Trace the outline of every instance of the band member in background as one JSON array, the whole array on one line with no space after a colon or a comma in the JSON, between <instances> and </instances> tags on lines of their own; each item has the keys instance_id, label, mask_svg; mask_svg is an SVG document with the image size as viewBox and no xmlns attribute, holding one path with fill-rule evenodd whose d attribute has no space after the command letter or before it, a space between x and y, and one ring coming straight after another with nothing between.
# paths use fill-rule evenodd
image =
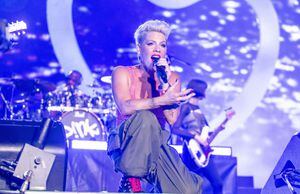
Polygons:
<instances>
[{"instance_id":1,"label":"band member in background","mask_svg":"<svg viewBox=\"0 0 300 194\"><path fill-rule=\"evenodd\" d=\"M83 77L82 79L82 75L79 71L75 70L71 70L73 71L70 71L66 77L66 83L62 86L65 90L66 87L66 89L71 91L74 90L78 90L78 87L81 85L82 81Z\"/></svg>"},{"instance_id":2,"label":"band member in background","mask_svg":"<svg viewBox=\"0 0 300 194\"><path fill-rule=\"evenodd\" d=\"M112 86L113 96L118 109L117 118L118 127L111 131L108 140L108 153L114 162L115 170L122 173L123 177L120 183L119 192L142 192L141 180L145 180L152 185L155 192L178 193L201 193L202 178L197 175L189 171L183 163L175 149L167 145L167 140L170 134L164 129L166 123L173 125L177 118L179 111L178 104L191 98L195 94L189 89L181 91L181 85L179 75L171 71L168 61L166 60L167 48L167 41L171 30L169 24L163 21L157 20L149 20L138 27L134 35L136 43L136 47L139 60L139 64L132 66L120 66L115 68L112 74Z\"/></svg>"},{"instance_id":3,"label":"band member in background","mask_svg":"<svg viewBox=\"0 0 300 194\"><path fill-rule=\"evenodd\" d=\"M79 71L75 70L71 70L66 77L66 79L65 83L59 86L58 87L54 93L57 94L61 102L58 103L61 105L68 106L72 106L74 107L81 104L83 93L79 88L82 82L82 75Z\"/></svg>"},{"instance_id":4,"label":"band member in background","mask_svg":"<svg viewBox=\"0 0 300 194\"><path fill-rule=\"evenodd\" d=\"M179 116L172 129L172 133L177 135L181 137L185 140L194 139L201 145L205 147L209 144L206 138L200 135L204 126L208 126L207 120L206 120L204 115L200 109L199 105L200 101L204 99L206 95L207 83L201 80L193 79L188 83L187 88L193 90L196 95L191 98L187 103L181 105L181 108ZM186 143L184 143L182 157L184 162L190 170L202 176L205 176L209 181L213 189L214 194L222 194L222 190L223 186L222 180L213 161L209 161L208 165L205 167L201 167L195 163L189 151ZM218 127L220 128L224 128L223 124Z\"/></svg>"},{"instance_id":5,"label":"band member in background","mask_svg":"<svg viewBox=\"0 0 300 194\"><path fill-rule=\"evenodd\" d=\"M86 96L79 87L81 85L82 81L82 75L79 71L75 70L72 70L67 74L63 83L59 84L55 90L47 93L45 96L45 103L47 108L50 109L54 107L75 107L79 108L84 107L86 100L85 101ZM62 115L63 111L51 110L52 111L48 111L48 116L46 117L49 117L55 120L59 120Z\"/></svg>"}]
</instances>

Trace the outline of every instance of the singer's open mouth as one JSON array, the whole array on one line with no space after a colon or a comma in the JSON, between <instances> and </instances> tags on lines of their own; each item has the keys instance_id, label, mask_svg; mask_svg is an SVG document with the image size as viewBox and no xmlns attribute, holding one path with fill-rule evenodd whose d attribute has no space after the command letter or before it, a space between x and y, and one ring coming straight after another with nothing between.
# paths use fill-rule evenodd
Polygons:
<instances>
[{"instance_id":1,"label":"singer's open mouth","mask_svg":"<svg viewBox=\"0 0 300 194\"><path fill-rule=\"evenodd\" d=\"M154 58L158 58L158 59L162 57L158 54L154 54L150 57L153 59Z\"/></svg>"},{"instance_id":2,"label":"singer's open mouth","mask_svg":"<svg viewBox=\"0 0 300 194\"><path fill-rule=\"evenodd\" d=\"M154 64L155 64L159 61L160 57L160 55L152 55L151 58Z\"/></svg>"}]
</instances>

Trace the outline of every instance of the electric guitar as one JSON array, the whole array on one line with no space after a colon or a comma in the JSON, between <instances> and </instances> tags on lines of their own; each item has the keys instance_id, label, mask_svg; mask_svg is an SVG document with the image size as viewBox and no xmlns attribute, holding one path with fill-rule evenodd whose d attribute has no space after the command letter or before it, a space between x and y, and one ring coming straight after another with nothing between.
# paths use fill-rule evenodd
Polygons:
<instances>
[{"instance_id":1,"label":"electric guitar","mask_svg":"<svg viewBox=\"0 0 300 194\"><path fill-rule=\"evenodd\" d=\"M4 52L10 49L16 43L20 36L25 34L25 30L27 29L27 24L23 21L18 21L6 24L4 20L0 21L0 51Z\"/></svg>"},{"instance_id":2,"label":"electric guitar","mask_svg":"<svg viewBox=\"0 0 300 194\"><path fill-rule=\"evenodd\" d=\"M222 123L217 128L217 129L210 133L208 132L210 131L208 126L203 127L202 129L201 136L207 139L208 145L209 146L205 146L201 145L194 139L193 138L188 141L185 142L188 148L189 152L191 156L195 162L199 167L205 167L207 166L209 162L210 156L213 150L210 146L210 144L218 134L220 132L225 129L225 124L235 115L235 111L231 108L225 109L226 113L226 117Z\"/></svg>"}]
</instances>

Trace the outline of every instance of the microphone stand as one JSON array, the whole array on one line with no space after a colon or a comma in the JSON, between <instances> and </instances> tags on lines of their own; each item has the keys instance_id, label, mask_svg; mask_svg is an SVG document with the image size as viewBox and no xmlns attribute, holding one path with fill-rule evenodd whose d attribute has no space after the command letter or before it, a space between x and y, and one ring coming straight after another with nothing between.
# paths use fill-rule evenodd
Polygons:
<instances>
[{"instance_id":1,"label":"microphone stand","mask_svg":"<svg viewBox=\"0 0 300 194\"><path fill-rule=\"evenodd\" d=\"M0 86L0 96L3 101L5 106L4 113L4 119L8 119L8 112L10 115L10 119L14 119L15 114L13 108L13 104L12 100L14 93L15 86L13 83L12 87L11 98L10 100L6 100L6 99L2 91L2 89Z\"/></svg>"}]
</instances>

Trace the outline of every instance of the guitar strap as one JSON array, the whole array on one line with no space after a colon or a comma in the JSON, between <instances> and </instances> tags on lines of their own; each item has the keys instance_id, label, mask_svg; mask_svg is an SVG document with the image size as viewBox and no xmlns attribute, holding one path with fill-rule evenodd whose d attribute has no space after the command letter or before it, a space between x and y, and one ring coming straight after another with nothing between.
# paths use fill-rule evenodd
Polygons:
<instances>
[{"instance_id":1,"label":"guitar strap","mask_svg":"<svg viewBox=\"0 0 300 194\"><path fill-rule=\"evenodd\" d=\"M202 132L202 128L206 126L210 127L209 126L209 125L207 121L205 116L199 106L198 109L194 109L194 111L191 106L190 108L192 113L198 124L199 129L201 129L200 133Z\"/></svg>"}]
</instances>

